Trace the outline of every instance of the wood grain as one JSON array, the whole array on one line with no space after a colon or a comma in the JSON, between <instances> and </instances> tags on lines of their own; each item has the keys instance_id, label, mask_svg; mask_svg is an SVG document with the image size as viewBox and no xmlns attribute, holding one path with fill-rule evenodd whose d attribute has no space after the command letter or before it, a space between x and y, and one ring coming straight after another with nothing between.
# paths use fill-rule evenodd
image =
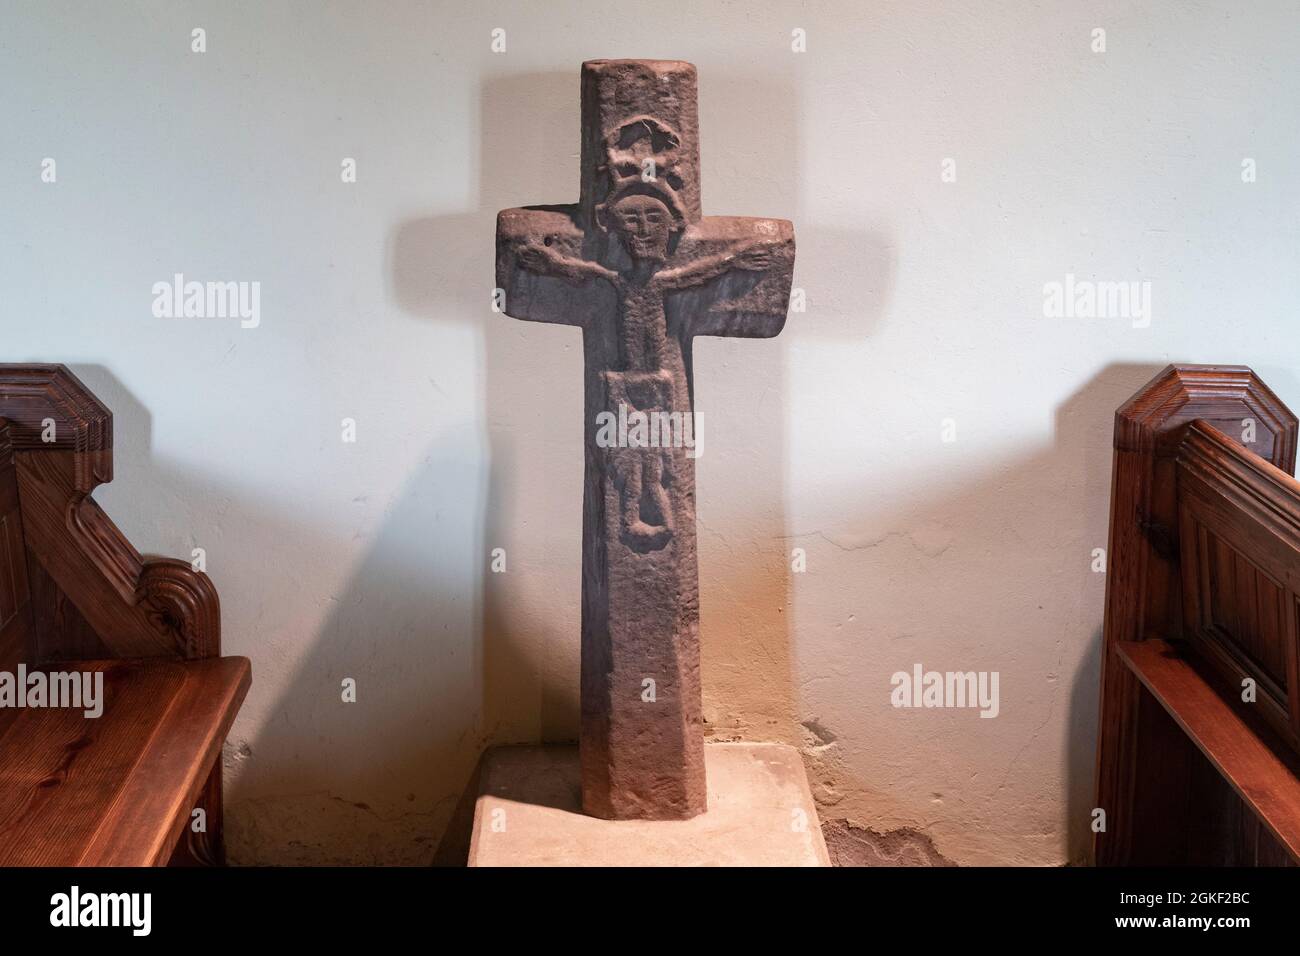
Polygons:
<instances>
[{"instance_id":1,"label":"wood grain","mask_svg":"<svg viewBox=\"0 0 1300 956\"><path fill-rule=\"evenodd\" d=\"M1118 648L1119 657L1249 808L1286 849L1293 861L1300 862L1300 776L1296 775L1294 763L1284 760L1194 668L1172 645L1160 640L1121 643Z\"/></svg>"},{"instance_id":2,"label":"wood grain","mask_svg":"<svg viewBox=\"0 0 1300 956\"><path fill-rule=\"evenodd\" d=\"M12 444L8 424L0 418L0 671L12 671L19 661L27 659L33 643L33 632L30 593L23 539L23 530ZM0 715L0 727L5 718Z\"/></svg>"},{"instance_id":3,"label":"wood grain","mask_svg":"<svg viewBox=\"0 0 1300 956\"><path fill-rule=\"evenodd\" d=\"M104 673L105 708L102 717L86 720L81 711L65 709L24 710L0 739L0 865L47 865L146 866L167 864L249 685L251 668L246 658L221 658L203 661L93 661L59 665L61 670Z\"/></svg>"},{"instance_id":4,"label":"wood grain","mask_svg":"<svg viewBox=\"0 0 1300 956\"><path fill-rule=\"evenodd\" d=\"M1256 705L1261 717L1300 754L1300 681L1295 624L1300 603L1300 483L1204 421L1191 424L1178 454L1178 486L1182 549L1185 638L1219 677L1227 693L1239 695L1245 680L1255 681L1258 694Z\"/></svg>"}]
</instances>

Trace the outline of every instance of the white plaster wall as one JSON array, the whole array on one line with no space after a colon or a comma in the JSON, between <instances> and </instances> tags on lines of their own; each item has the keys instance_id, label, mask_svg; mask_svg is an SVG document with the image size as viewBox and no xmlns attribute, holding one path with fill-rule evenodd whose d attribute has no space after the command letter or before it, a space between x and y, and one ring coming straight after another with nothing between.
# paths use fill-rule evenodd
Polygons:
<instances>
[{"instance_id":1,"label":"white plaster wall","mask_svg":"<svg viewBox=\"0 0 1300 956\"><path fill-rule=\"evenodd\" d=\"M4 360L67 361L116 412L117 480L97 497L142 550L183 555L202 546L223 600L226 651L252 657L256 682L227 748L230 853L239 863L426 861L484 744L575 735L581 466L579 332L512 321L490 312L494 213L503 206L573 200L578 184L578 64L588 57L688 58L699 66L706 213L786 216L797 224L797 285L809 301L778 340L698 342L696 383L710 442L698 471L706 704L715 735L794 740L804 746L823 816L884 829L915 826L958 863L1054 864L1080 857L1090 804L1103 576L1090 572L1091 549L1105 545L1111 415L1117 405L1169 360L1246 362L1300 409L1300 353L1295 326L1300 85L1294 50L1300 15L1294 2L694 3L23 2L0 2L0 308ZM891 708L889 675L919 662L929 669L999 671L1001 714ZM174 275L261 282L261 324L153 317L151 286ZM1044 318L1043 285L1066 277L1151 282L1154 320ZM493 547L507 549L508 573L486 573ZM339 701L342 678L359 680L358 703ZM342 158L358 160L358 183L340 182ZM190 52L192 28L207 29L207 53ZM341 418L357 420L357 443L340 441ZM807 30L807 53L790 51L792 29ZM57 183L40 181L43 158L57 160ZM790 571L793 547L806 549L807 572ZM506 29L506 53L489 50L495 27ZM1241 182L1245 157L1257 160L1258 181ZM957 441L940 441L944 418L955 420ZM1106 29L1106 53L1090 49L1096 27ZM951 157L958 180L941 182L941 162Z\"/></svg>"}]
</instances>

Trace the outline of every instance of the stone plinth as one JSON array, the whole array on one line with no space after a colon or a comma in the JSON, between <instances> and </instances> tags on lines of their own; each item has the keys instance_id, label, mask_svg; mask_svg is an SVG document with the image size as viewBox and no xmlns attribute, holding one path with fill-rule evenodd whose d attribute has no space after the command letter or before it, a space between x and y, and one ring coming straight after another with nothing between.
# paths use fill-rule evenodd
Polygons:
<instances>
[{"instance_id":1,"label":"stone plinth","mask_svg":"<svg viewBox=\"0 0 1300 956\"><path fill-rule=\"evenodd\" d=\"M484 755L468 862L470 866L829 866L829 859L802 763L795 749L777 743L710 743L704 749L708 786L708 810L688 820L606 820L584 815L577 746L526 746L495 748Z\"/></svg>"}]
</instances>

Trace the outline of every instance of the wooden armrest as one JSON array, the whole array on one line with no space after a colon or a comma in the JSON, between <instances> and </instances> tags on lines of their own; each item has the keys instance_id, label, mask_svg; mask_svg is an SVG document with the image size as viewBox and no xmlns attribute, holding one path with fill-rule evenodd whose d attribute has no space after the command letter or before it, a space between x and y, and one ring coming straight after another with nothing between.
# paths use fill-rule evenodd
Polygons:
<instances>
[{"instance_id":1,"label":"wooden armrest","mask_svg":"<svg viewBox=\"0 0 1300 956\"><path fill-rule=\"evenodd\" d=\"M64 365L0 364L0 414L9 449L0 448L0 469L14 468L21 505L21 534L29 563L37 572L33 592L49 578L58 608L36 600L36 639L25 651L27 661L88 658L182 657L188 659L220 656L220 602L209 578L183 561L142 557L90 496L96 486L112 480L112 414ZM83 640L87 632L94 633L95 642ZM71 605L76 614L65 613L64 605Z\"/></svg>"}]
</instances>

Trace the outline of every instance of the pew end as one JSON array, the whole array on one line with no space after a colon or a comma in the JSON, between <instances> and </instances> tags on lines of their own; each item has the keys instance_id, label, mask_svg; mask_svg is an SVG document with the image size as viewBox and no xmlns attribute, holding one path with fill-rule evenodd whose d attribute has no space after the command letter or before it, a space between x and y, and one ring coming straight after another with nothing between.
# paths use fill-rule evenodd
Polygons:
<instances>
[{"instance_id":1,"label":"pew end","mask_svg":"<svg viewBox=\"0 0 1300 956\"><path fill-rule=\"evenodd\" d=\"M252 679L248 659L220 655L220 606L212 581L185 561L142 557L93 500L94 487L112 479L112 414L64 365L0 364L0 674L10 675L10 691L21 688L22 700L0 709L0 865L124 866L222 864L221 747ZM99 686L99 715L86 708L34 706L36 687L74 689L78 676L87 690Z\"/></svg>"},{"instance_id":2,"label":"pew end","mask_svg":"<svg viewBox=\"0 0 1300 956\"><path fill-rule=\"evenodd\" d=\"M1297 419L1249 368L1234 366L1180 365L1166 368L1117 412L1116 423L1095 806L1104 812L1105 827L1093 840L1097 865L1183 865L1290 866L1300 864L1300 672L1297 657L1300 617L1300 483L1295 482Z\"/></svg>"}]
</instances>

